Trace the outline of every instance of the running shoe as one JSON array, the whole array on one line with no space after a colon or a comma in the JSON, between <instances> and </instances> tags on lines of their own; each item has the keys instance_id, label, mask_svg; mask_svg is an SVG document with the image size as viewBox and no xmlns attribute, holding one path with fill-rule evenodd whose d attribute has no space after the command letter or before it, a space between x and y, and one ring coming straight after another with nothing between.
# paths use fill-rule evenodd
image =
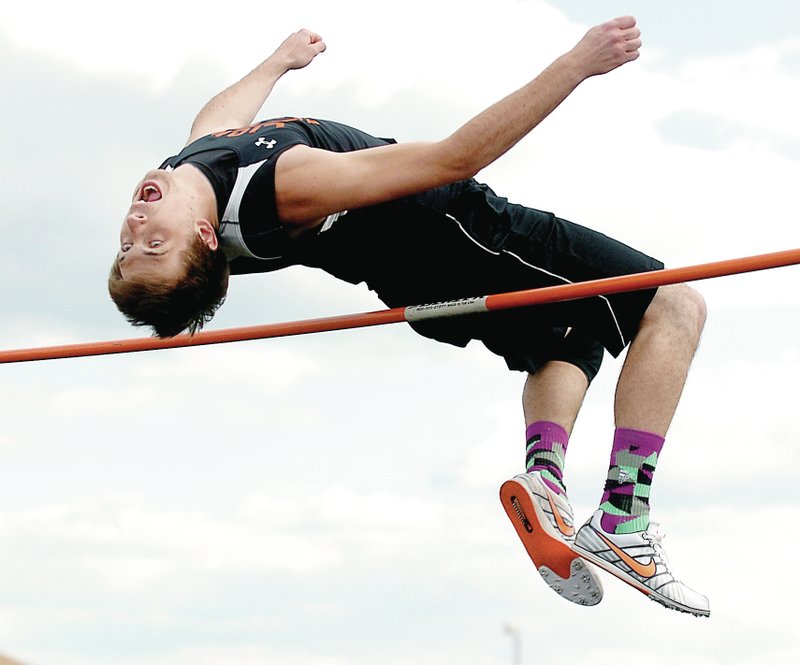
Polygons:
<instances>
[{"instance_id":1,"label":"running shoe","mask_svg":"<svg viewBox=\"0 0 800 665\"><path fill-rule=\"evenodd\" d=\"M558 494L547 487L538 471L519 475L501 485L500 500L526 550L542 577L551 589L567 600L580 605L595 605L601 601L603 595L602 584L590 565L581 559L572 549L575 534L572 510L565 495Z\"/></svg>"},{"instance_id":2,"label":"running shoe","mask_svg":"<svg viewBox=\"0 0 800 665\"><path fill-rule=\"evenodd\" d=\"M665 607L699 616L710 616L710 607L708 598L690 588L675 578L670 570L668 560L662 544L665 534L656 523L651 522L647 530L626 534L613 534L605 532L601 526L602 510L597 510L590 519L578 532L573 546L574 550L584 558L609 572Z\"/></svg>"}]
</instances>

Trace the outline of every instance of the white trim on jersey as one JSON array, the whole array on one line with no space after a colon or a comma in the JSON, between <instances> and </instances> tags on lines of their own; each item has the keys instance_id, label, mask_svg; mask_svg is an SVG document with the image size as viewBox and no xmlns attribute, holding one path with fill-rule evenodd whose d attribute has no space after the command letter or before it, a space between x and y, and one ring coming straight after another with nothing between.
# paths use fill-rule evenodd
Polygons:
<instances>
[{"instance_id":1,"label":"white trim on jersey","mask_svg":"<svg viewBox=\"0 0 800 665\"><path fill-rule=\"evenodd\" d=\"M219 234L221 247L229 263L237 257L244 257L265 260L281 258L280 256L274 257L261 257L252 253L246 245L241 234L239 213L243 197L252 178L256 172L267 160L267 159L239 168L234 186L220 224L220 230Z\"/></svg>"},{"instance_id":2,"label":"white trim on jersey","mask_svg":"<svg viewBox=\"0 0 800 665\"><path fill-rule=\"evenodd\" d=\"M574 283L565 277L561 276L529 262L514 253L504 249L500 252L490 249L483 245L469 234L458 219L447 212L446 216L456 224L465 236L481 249L493 255L498 256L502 253L514 258L526 266L569 284ZM627 344L625 337L621 330L620 326L612 305L607 296L596 296L603 300L607 306L612 319L623 346Z\"/></svg>"},{"instance_id":3,"label":"white trim on jersey","mask_svg":"<svg viewBox=\"0 0 800 665\"><path fill-rule=\"evenodd\" d=\"M348 210L343 210L345 211L337 212L327 216L323 223L319 233L323 233L332 227L335 222L341 217L347 214Z\"/></svg>"}]
</instances>

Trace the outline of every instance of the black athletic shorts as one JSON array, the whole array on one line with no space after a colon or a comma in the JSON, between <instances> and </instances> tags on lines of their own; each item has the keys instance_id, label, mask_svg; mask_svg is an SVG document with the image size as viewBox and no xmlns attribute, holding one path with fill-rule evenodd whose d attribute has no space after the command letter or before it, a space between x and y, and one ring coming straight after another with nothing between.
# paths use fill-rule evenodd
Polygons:
<instances>
[{"instance_id":1,"label":"black athletic shorts","mask_svg":"<svg viewBox=\"0 0 800 665\"><path fill-rule=\"evenodd\" d=\"M473 180L467 180L401 200L348 213L328 229L320 233L304 251L302 263L320 268L351 283L366 282L390 308L425 304L584 281L664 268L663 264L604 235L556 217L550 213L515 205ZM591 381L599 369L605 348L616 357L631 341L656 290L649 290L480 314L412 323L413 329L425 336L462 347L474 339L481 340L490 350L504 357L510 369L532 372L550 360L562 360L580 367Z\"/></svg>"},{"instance_id":2,"label":"black athletic shorts","mask_svg":"<svg viewBox=\"0 0 800 665\"><path fill-rule=\"evenodd\" d=\"M551 213L512 204L496 195L486 186L468 180L460 196L448 203L447 218L453 226L445 262L447 272L437 276L442 288L436 301L544 287L662 269L662 263L603 234L556 217ZM619 355L635 335L645 311L655 295L655 289L645 290L455 318L420 322L412 325L419 334L463 347L472 339L479 339L492 351L504 357L509 369L533 372L549 360L561 360L578 366L591 381L599 370L605 349L615 356Z\"/></svg>"}]
</instances>

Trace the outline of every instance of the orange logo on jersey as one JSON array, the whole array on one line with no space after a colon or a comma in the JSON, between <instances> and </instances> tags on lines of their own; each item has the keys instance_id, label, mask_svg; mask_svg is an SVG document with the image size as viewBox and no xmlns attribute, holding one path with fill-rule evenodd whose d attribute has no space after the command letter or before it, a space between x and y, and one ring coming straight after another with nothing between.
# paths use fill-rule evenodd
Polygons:
<instances>
[{"instance_id":1,"label":"orange logo on jersey","mask_svg":"<svg viewBox=\"0 0 800 665\"><path fill-rule=\"evenodd\" d=\"M272 127L279 128L285 127L287 123L296 122L304 122L313 125L319 125L318 121L308 118L299 118L292 117L272 120L261 122L245 127L225 130L220 132L213 133L212 136L216 138L227 137L237 137L249 134L255 134L263 129Z\"/></svg>"}]
</instances>

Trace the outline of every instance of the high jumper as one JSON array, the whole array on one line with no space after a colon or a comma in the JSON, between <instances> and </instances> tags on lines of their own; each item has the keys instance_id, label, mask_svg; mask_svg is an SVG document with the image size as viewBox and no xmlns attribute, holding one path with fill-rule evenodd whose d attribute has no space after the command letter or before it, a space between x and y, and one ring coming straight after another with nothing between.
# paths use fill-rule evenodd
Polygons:
<instances>
[{"instance_id":1,"label":"high jumper","mask_svg":"<svg viewBox=\"0 0 800 665\"><path fill-rule=\"evenodd\" d=\"M242 79L211 99L196 116L184 149L145 175L136 187L120 233L120 248L108 280L111 296L131 323L150 326L162 338L200 329L223 302L230 274L271 271L292 265L314 266L350 283L365 282L390 308L587 281L663 269L663 263L604 235L541 210L512 203L473 178L532 131L586 79L610 72L639 58L642 37L633 17L620 17L597 26L526 85L491 106L441 141L402 143L373 136L345 124L316 118L284 117L255 121L276 82L287 72L308 66L327 47L319 35L304 29L288 37L273 54ZM542 306L411 323L421 335L462 347L475 338L504 359L509 368L527 373L523 396L527 448L525 471L502 485L501 501L539 572L551 588L572 602L592 606L602 599L602 586L594 563L667 607L702 616L709 615L709 600L675 578L664 554L660 529L650 521L649 495L654 472L705 323L704 298L683 283L553 303ZM615 356L628 349L618 381L614 406L615 429L608 472L598 508L577 532L562 476L569 438L583 399L606 351Z\"/></svg>"}]
</instances>

